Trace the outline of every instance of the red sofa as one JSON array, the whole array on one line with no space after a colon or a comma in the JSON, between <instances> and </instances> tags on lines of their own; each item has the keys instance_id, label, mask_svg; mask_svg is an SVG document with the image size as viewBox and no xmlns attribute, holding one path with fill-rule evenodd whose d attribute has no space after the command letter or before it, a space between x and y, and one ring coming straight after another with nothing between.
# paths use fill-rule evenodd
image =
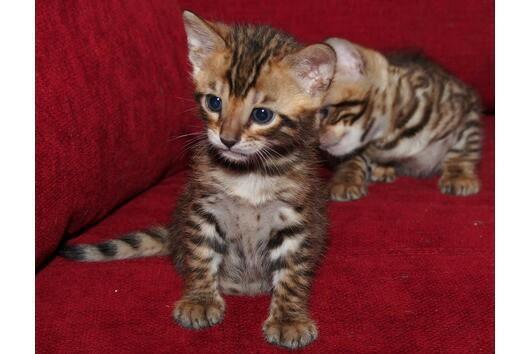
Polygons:
<instances>
[{"instance_id":1,"label":"red sofa","mask_svg":"<svg viewBox=\"0 0 531 354\"><path fill-rule=\"evenodd\" d=\"M463 198L440 195L436 178L420 180L400 177L396 183L371 185L368 198L350 203L330 203L330 247L315 281L311 305L312 313L320 328L320 337L306 350L313 353L340 352L426 352L493 352L494 292L493 212L494 186L493 2L449 0L400 1L295 1L275 0L255 3L242 0L212 1L127 0L83 1L44 0L36 2L37 132L36 328L38 353L279 352L262 339L261 326L267 315L268 297L227 297L227 314L222 324L204 331L185 330L171 321L172 305L181 295L181 279L167 259L157 258L94 264L74 263L54 256L61 242L92 242L168 220L186 177L187 137L178 138L200 128L195 113L180 12L186 8L214 20L268 23L292 33L304 42L319 41L328 36L341 36L377 49L420 48L478 90L485 104L485 135L484 158L480 168L483 189L477 196Z\"/></svg>"}]
</instances>

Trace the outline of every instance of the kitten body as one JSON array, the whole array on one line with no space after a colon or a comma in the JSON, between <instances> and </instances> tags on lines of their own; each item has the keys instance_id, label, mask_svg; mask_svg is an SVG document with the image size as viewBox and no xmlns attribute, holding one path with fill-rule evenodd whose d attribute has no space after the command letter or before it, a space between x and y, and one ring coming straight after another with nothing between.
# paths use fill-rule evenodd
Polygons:
<instances>
[{"instance_id":1,"label":"kitten body","mask_svg":"<svg viewBox=\"0 0 531 354\"><path fill-rule=\"evenodd\" d=\"M326 242L326 197L316 172L318 136L315 114L332 79L335 65L335 54L331 48L322 44L302 47L289 36L266 26L232 26L206 21L186 11L184 16L197 99L206 131L194 148L189 181L180 200L169 229L157 228L133 234L98 245L80 245L68 247L62 254L74 259L88 261L170 254L184 279L183 297L175 304L174 317L182 326L197 329L214 325L221 321L225 310L222 294L247 294L272 293L269 315L263 327L266 341L291 348L305 346L317 337L317 327L309 315L308 303L311 281Z\"/></svg>"},{"instance_id":2,"label":"kitten body","mask_svg":"<svg viewBox=\"0 0 531 354\"><path fill-rule=\"evenodd\" d=\"M335 49L338 59L336 74L324 103L324 108L319 114L321 129L320 138L321 148L330 154L340 158L331 188L331 198L335 200L347 200L358 199L366 194L368 181L390 182L394 180L397 174L413 176L425 176L442 172L439 184L442 193L467 195L479 192L479 181L475 172L475 166L480 161L481 138L479 99L471 89L436 65L417 55L393 55L386 57L377 52L340 39L333 38L326 41Z\"/></svg>"}]
</instances>

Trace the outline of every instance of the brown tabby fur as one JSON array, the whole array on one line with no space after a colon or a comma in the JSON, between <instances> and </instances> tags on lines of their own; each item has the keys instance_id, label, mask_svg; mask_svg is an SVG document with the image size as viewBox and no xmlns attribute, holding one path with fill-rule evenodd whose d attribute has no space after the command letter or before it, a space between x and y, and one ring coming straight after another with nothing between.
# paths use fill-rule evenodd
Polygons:
<instances>
[{"instance_id":1,"label":"brown tabby fur","mask_svg":"<svg viewBox=\"0 0 531 354\"><path fill-rule=\"evenodd\" d=\"M182 196L169 229L151 229L97 245L81 245L68 247L63 254L71 258L87 261L116 259L170 253L184 279L183 297L175 304L174 317L182 326L197 329L211 326L221 322L225 309L222 294L257 294L267 292L272 294L269 316L262 327L267 341L291 348L307 345L317 337L317 328L308 311L308 300L312 278L325 247L326 231L326 196L316 173L318 126L315 121L315 113L333 76L336 56L330 47L320 44L303 48L287 35L266 26L232 26L204 21L190 12L185 12L184 17L189 43L189 56L194 68L193 76L196 87L196 95L206 127L205 132L194 148L189 182ZM267 107L276 113L270 124L255 124L249 119L253 107ZM219 96L224 104L220 113L209 111L206 98L209 94ZM237 142L232 148L222 145L221 139Z\"/></svg>"},{"instance_id":2,"label":"brown tabby fur","mask_svg":"<svg viewBox=\"0 0 531 354\"><path fill-rule=\"evenodd\" d=\"M456 195L470 195L478 192L480 183L475 171L475 165L479 162L481 146L480 104L476 95L471 89L436 65L418 55L399 54L386 57L377 52L340 39L330 39L326 41L336 50L338 60L335 77L324 103L324 108L319 115L321 127L320 139L322 148L340 159L331 184L331 199L341 201L357 199L367 194L368 181L393 182L397 175L425 176L442 171L439 185L441 192Z\"/></svg>"}]
</instances>

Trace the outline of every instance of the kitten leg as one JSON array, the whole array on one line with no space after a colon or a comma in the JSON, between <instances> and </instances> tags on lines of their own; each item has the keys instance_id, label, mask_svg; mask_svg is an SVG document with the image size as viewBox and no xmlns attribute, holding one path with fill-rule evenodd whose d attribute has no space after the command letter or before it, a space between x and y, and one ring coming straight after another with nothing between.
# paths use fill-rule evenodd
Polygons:
<instances>
[{"instance_id":1,"label":"kitten leg","mask_svg":"<svg viewBox=\"0 0 531 354\"><path fill-rule=\"evenodd\" d=\"M305 346L317 338L318 332L315 322L309 317L308 302L311 281L315 266L311 261L317 257L309 251L299 250L286 259L281 252L285 253L296 246L295 240L299 240L300 248L306 247L303 234L286 235L283 243L271 252L273 263L276 269L273 273L273 289L269 317L264 323L263 329L266 340L270 343L293 349ZM284 230L296 230L294 228Z\"/></svg>"},{"instance_id":2,"label":"kitten leg","mask_svg":"<svg viewBox=\"0 0 531 354\"><path fill-rule=\"evenodd\" d=\"M396 171L394 167L392 166L388 166L380 165L372 162L371 167L371 181L374 182L381 182L390 183L395 181L396 177Z\"/></svg>"},{"instance_id":3,"label":"kitten leg","mask_svg":"<svg viewBox=\"0 0 531 354\"><path fill-rule=\"evenodd\" d=\"M363 155L355 155L355 156L339 165L332 179L330 189L330 196L333 201L346 201L359 199L363 197L367 194L367 186L369 171L367 161Z\"/></svg>"},{"instance_id":4,"label":"kitten leg","mask_svg":"<svg viewBox=\"0 0 531 354\"><path fill-rule=\"evenodd\" d=\"M185 233L183 247L182 273L185 285L183 297L176 303L173 315L174 319L184 327L198 329L207 327L217 324L222 320L225 308L224 301L219 292L218 285L218 268L226 249L224 233L221 229L214 215L206 211L198 204L194 204L191 214L185 225L183 232Z\"/></svg>"},{"instance_id":5,"label":"kitten leg","mask_svg":"<svg viewBox=\"0 0 531 354\"><path fill-rule=\"evenodd\" d=\"M439 181L439 187L442 193L462 196L466 196L478 193L480 189L480 182L475 171L476 166L480 159L481 147L481 138L479 122L474 121L465 124L464 128L459 134L457 143L449 150L442 163L442 175Z\"/></svg>"}]
</instances>

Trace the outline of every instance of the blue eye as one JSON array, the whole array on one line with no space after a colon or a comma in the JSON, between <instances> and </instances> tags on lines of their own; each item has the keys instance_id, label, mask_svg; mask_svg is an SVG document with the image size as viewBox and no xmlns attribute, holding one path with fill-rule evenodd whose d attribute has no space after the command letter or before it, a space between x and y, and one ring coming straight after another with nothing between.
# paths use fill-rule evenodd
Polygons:
<instances>
[{"instance_id":1,"label":"blue eye","mask_svg":"<svg viewBox=\"0 0 531 354\"><path fill-rule=\"evenodd\" d=\"M220 112L222 108L222 101L219 97L209 94L206 96L206 104L209 110L211 110L213 112Z\"/></svg>"},{"instance_id":2,"label":"blue eye","mask_svg":"<svg viewBox=\"0 0 531 354\"><path fill-rule=\"evenodd\" d=\"M266 124L270 122L274 116L274 114L271 110L264 108L256 108L251 112L251 117L253 121L259 124Z\"/></svg>"}]
</instances>

